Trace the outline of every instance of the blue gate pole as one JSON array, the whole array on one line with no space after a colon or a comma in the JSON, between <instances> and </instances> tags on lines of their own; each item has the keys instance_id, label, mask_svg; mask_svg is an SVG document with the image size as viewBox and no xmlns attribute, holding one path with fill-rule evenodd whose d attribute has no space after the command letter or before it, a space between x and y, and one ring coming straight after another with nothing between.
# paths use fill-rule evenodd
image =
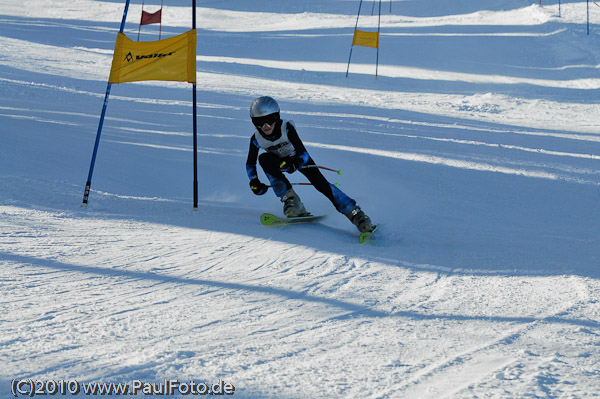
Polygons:
<instances>
[{"instance_id":1,"label":"blue gate pole","mask_svg":"<svg viewBox=\"0 0 600 399\"><path fill-rule=\"evenodd\" d=\"M197 152L197 104L196 81L193 84L193 150L193 166L194 170L193 173L194 177L193 186L193 209L196 210L198 209L198 193ZM192 28L196 30L196 0L193 0L192 3L193 11Z\"/></svg>"},{"instance_id":2,"label":"blue gate pole","mask_svg":"<svg viewBox=\"0 0 600 399\"><path fill-rule=\"evenodd\" d=\"M376 72L375 77L377 80L378 74L378 63L379 57L380 33L380 29L381 9L381 0L379 2L379 10L378 29L378 41L377 46L376 65Z\"/></svg>"},{"instance_id":3,"label":"blue gate pole","mask_svg":"<svg viewBox=\"0 0 600 399\"><path fill-rule=\"evenodd\" d=\"M359 20L362 3L362 0L360 0L359 6L356 23L355 28L355 32L354 30L353 35L357 32L356 31L358 24L358 20ZM352 43L350 51L348 64L347 68L346 77L348 77L349 71L349 67L352 53L353 45Z\"/></svg>"},{"instance_id":4,"label":"blue gate pole","mask_svg":"<svg viewBox=\"0 0 600 399\"><path fill-rule=\"evenodd\" d=\"M107 105L110 93L111 87L112 86L110 82L108 82L101 114L94 147L89 171L88 176L85 187L82 206L84 207L87 206L88 202L91 185L92 176L98 149L100 140L101 133L106 112ZM119 32L123 33L130 0L126 0L123 16Z\"/></svg>"},{"instance_id":5,"label":"blue gate pole","mask_svg":"<svg viewBox=\"0 0 600 399\"><path fill-rule=\"evenodd\" d=\"M587 9L587 35L589 35L589 0L586 1Z\"/></svg>"}]
</instances>

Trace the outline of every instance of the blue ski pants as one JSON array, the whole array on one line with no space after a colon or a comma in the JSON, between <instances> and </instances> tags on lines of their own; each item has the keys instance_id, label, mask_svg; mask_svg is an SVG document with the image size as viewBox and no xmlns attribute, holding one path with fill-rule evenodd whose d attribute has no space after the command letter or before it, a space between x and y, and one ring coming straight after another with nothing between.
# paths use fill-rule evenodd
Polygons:
<instances>
[{"instance_id":1,"label":"blue ski pants","mask_svg":"<svg viewBox=\"0 0 600 399\"><path fill-rule=\"evenodd\" d=\"M300 168L298 171L303 174L316 189L329 199L338 211L344 214L352 210L356 206L356 201L348 196L333 184L329 183L318 168ZM279 167L282 159L273 154L267 153L262 153L259 157L259 162L271 184L275 194L279 197L283 196L292 186ZM304 166L315 165L315 162L310 158Z\"/></svg>"}]
</instances>

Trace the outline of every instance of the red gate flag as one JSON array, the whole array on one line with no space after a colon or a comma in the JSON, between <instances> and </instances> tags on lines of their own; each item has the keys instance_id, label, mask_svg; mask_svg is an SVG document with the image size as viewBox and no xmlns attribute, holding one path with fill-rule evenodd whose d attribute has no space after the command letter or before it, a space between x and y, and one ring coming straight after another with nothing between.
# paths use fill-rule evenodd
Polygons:
<instances>
[{"instance_id":1,"label":"red gate flag","mask_svg":"<svg viewBox=\"0 0 600 399\"><path fill-rule=\"evenodd\" d=\"M145 25L150 24L161 23L161 17L162 9L161 9L154 13L149 13L145 11L142 11L142 13L140 25Z\"/></svg>"}]
</instances>

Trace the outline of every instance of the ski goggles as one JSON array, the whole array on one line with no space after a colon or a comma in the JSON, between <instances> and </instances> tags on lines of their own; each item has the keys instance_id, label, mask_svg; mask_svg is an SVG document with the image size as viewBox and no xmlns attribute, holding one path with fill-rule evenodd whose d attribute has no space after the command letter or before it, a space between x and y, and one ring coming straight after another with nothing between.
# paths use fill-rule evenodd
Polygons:
<instances>
[{"instance_id":1,"label":"ski goggles","mask_svg":"<svg viewBox=\"0 0 600 399\"><path fill-rule=\"evenodd\" d=\"M270 127L272 126L279 121L279 115L278 113L275 113L264 116L258 117L252 117L252 123L259 129L264 128L266 124Z\"/></svg>"}]
</instances>

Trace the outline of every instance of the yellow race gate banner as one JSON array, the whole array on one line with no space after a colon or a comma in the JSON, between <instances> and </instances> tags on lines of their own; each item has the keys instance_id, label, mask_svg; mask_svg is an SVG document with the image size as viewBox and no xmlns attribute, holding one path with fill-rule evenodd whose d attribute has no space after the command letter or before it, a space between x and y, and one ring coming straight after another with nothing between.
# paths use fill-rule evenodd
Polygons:
<instances>
[{"instance_id":1,"label":"yellow race gate banner","mask_svg":"<svg viewBox=\"0 0 600 399\"><path fill-rule=\"evenodd\" d=\"M196 28L182 34L166 39L148 42L134 42L122 33L118 33L112 63L109 79L109 83L118 83L153 80L166 81L183 81L191 83L196 83Z\"/></svg>"},{"instance_id":2,"label":"yellow race gate banner","mask_svg":"<svg viewBox=\"0 0 600 399\"><path fill-rule=\"evenodd\" d=\"M355 28L352 45L355 45L367 47L379 48L379 31L373 32L362 31Z\"/></svg>"}]
</instances>

